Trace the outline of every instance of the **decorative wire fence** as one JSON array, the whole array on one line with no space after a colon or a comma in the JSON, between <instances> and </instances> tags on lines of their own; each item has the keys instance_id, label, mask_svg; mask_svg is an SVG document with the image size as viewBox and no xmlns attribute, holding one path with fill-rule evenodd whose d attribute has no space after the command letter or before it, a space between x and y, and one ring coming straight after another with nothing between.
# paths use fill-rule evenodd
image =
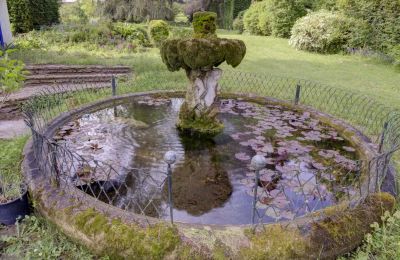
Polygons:
<instances>
[{"instance_id":1,"label":"decorative wire fence","mask_svg":"<svg viewBox=\"0 0 400 260\"><path fill-rule=\"evenodd\" d=\"M345 200L352 206L356 206L371 192L379 191L390 166L396 158L395 154L400 148L400 112L385 106L365 96L342 89L330 87L304 80L289 79L235 71L225 71L220 83L221 93L232 93L270 97L300 105L310 107L338 118L356 127L375 142L379 155L369 161L358 161L341 169L339 177L333 173L338 170L337 166L321 169L314 169L313 173L308 179L300 178L299 171L295 168L286 182L291 182L292 189L288 190L284 182L278 182L271 188L271 182L263 182L257 163L253 162L254 171L252 188L253 196L253 206L249 216L254 227L265 222L275 222L283 220L293 220L328 206L327 200L339 203ZM57 141L47 131L48 124L62 113L76 108L82 105L114 96L147 91L164 90L185 90L188 83L184 73L150 72L137 75L134 80L117 84L114 78L109 87L76 83L68 87L64 86L49 88L26 102L22 109L26 122L31 129L35 156L42 174L51 179L63 189L70 189L71 193L79 195L84 192L108 204L146 216L173 220L173 202L171 194L174 187L171 172L172 160L166 160L165 172L156 172L146 169L130 168L118 169L114 166L100 161L86 159ZM277 203L268 203L272 199ZM135 192L128 192L134 188Z\"/></svg>"}]
</instances>

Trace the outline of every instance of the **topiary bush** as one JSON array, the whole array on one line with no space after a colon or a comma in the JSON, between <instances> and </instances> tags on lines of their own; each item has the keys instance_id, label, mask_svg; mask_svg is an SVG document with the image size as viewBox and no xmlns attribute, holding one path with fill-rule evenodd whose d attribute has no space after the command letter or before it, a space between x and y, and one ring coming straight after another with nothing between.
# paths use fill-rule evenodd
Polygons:
<instances>
[{"instance_id":1,"label":"topiary bush","mask_svg":"<svg viewBox=\"0 0 400 260\"><path fill-rule=\"evenodd\" d=\"M323 53L336 53L342 50L347 46L350 36L350 34L354 21L342 14L323 10L311 13L297 21L293 27L291 33L292 35L289 41L290 45L299 50L309 51Z\"/></svg>"},{"instance_id":2,"label":"topiary bush","mask_svg":"<svg viewBox=\"0 0 400 260\"><path fill-rule=\"evenodd\" d=\"M156 46L160 46L169 36L170 35L169 24L162 20L152 20L149 25L149 31L151 38Z\"/></svg>"},{"instance_id":3,"label":"topiary bush","mask_svg":"<svg viewBox=\"0 0 400 260\"><path fill-rule=\"evenodd\" d=\"M254 2L244 16L244 29L252 34L261 35L272 35L278 37L284 37L286 38L290 36L291 29L297 19L303 16L307 13L305 6L300 1L294 0L267 0L260 2Z\"/></svg>"}]
</instances>

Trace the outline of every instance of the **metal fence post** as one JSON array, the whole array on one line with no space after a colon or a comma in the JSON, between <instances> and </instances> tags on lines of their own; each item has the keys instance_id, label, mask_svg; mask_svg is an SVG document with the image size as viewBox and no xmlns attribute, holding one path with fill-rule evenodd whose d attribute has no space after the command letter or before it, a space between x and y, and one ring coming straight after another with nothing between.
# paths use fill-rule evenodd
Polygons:
<instances>
[{"instance_id":1,"label":"metal fence post","mask_svg":"<svg viewBox=\"0 0 400 260\"><path fill-rule=\"evenodd\" d=\"M388 126L388 122L385 122L383 128L381 135L381 136L379 144L378 152L381 153L382 153L383 145L384 145L385 137Z\"/></svg>"},{"instance_id":2,"label":"metal fence post","mask_svg":"<svg viewBox=\"0 0 400 260\"><path fill-rule=\"evenodd\" d=\"M301 85L297 84L296 86L296 90L294 104L297 105L299 104L300 98L301 89Z\"/></svg>"},{"instance_id":3,"label":"metal fence post","mask_svg":"<svg viewBox=\"0 0 400 260\"><path fill-rule=\"evenodd\" d=\"M254 190L253 199L252 218L252 223L254 226L255 222L255 216L257 208L256 208L258 193L257 195L258 190L258 186L260 177L259 173L261 169L265 168L267 162L264 156L260 155L257 155L253 157L251 161L251 166L255 171L255 177Z\"/></svg>"},{"instance_id":4,"label":"metal fence post","mask_svg":"<svg viewBox=\"0 0 400 260\"><path fill-rule=\"evenodd\" d=\"M116 82L116 78L113 74L112 77L112 81L111 79L112 87L112 96L116 96L116 90L117 86Z\"/></svg>"},{"instance_id":5,"label":"metal fence post","mask_svg":"<svg viewBox=\"0 0 400 260\"><path fill-rule=\"evenodd\" d=\"M60 182L58 172L57 157L57 153L56 144L49 141L48 141L47 147L48 145L48 153L50 157L49 159L50 165L50 177L52 180L53 185L54 185L57 187L59 187Z\"/></svg>"},{"instance_id":6,"label":"metal fence post","mask_svg":"<svg viewBox=\"0 0 400 260\"><path fill-rule=\"evenodd\" d=\"M171 223L172 225L174 223L173 216L173 207L172 188L172 172L171 165L175 163L176 159L176 153L173 151L168 151L164 156L164 160L168 165L167 171L168 191L168 199L170 211L170 215Z\"/></svg>"}]
</instances>

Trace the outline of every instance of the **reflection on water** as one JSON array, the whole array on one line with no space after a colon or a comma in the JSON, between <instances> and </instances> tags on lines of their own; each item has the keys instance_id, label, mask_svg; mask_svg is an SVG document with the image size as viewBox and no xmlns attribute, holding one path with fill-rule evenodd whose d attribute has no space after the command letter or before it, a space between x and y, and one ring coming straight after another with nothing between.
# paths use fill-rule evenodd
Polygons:
<instances>
[{"instance_id":1,"label":"reflection on water","mask_svg":"<svg viewBox=\"0 0 400 260\"><path fill-rule=\"evenodd\" d=\"M119 189L118 195L110 189L107 196L99 196L104 200L111 200L114 205L124 209L136 212L144 211L147 215L168 218L167 204L166 165L163 159L165 152L172 150L177 153L177 160L173 167L173 185L174 219L179 222L185 222L209 224L246 224L251 222L252 197L254 181L254 174L249 168L250 158L258 153L266 156L270 164L261 173L259 201L256 205L263 214L263 222L274 221L278 215L284 219L289 219L299 214L303 214L311 208L315 209L327 206L337 199L324 181L332 181L333 177L318 173L337 159L347 167L351 167L355 155L349 146L333 129L323 125L308 115L285 110L275 106L262 106L251 103L231 100L222 100L219 118L225 125L224 132L208 141L180 137L175 126L182 99L168 99L134 98L122 105L85 115L68 125L71 129L61 129L56 138L87 159L107 162L118 172L118 176L107 176ZM320 144L328 140L340 145L336 148L328 147L320 148ZM78 187L89 187L81 181ZM317 199L316 192L325 194ZM104 177L98 177L97 181L105 181ZM350 169L355 174L357 169Z\"/></svg>"}]
</instances>

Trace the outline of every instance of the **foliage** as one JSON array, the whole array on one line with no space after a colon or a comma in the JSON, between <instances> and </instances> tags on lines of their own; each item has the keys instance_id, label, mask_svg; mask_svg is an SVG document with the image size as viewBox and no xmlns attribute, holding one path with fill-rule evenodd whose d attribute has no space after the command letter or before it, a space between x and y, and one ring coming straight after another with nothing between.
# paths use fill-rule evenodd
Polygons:
<instances>
[{"instance_id":1,"label":"foliage","mask_svg":"<svg viewBox=\"0 0 400 260\"><path fill-rule=\"evenodd\" d=\"M186 5L185 12L191 22L193 19L193 14L196 12L203 11L205 10L217 13L218 17L217 22L220 28L231 29L233 24L234 19L237 17L240 12L245 10L251 5L251 0L210 0L206 1L200 0L195 0L193 1L189 1Z\"/></svg>"},{"instance_id":2,"label":"foliage","mask_svg":"<svg viewBox=\"0 0 400 260\"><path fill-rule=\"evenodd\" d=\"M169 36L170 35L169 24L162 20L152 20L149 25L149 32L152 39L156 46L160 46Z\"/></svg>"},{"instance_id":3,"label":"foliage","mask_svg":"<svg viewBox=\"0 0 400 260\"><path fill-rule=\"evenodd\" d=\"M25 136L10 140L0 140L0 187L3 189L0 193L0 203L17 198L21 195L21 184L23 179L21 175L20 170L22 159L22 151L27 139L26 135Z\"/></svg>"},{"instance_id":4,"label":"foliage","mask_svg":"<svg viewBox=\"0 0 400 260\"><path fill-rule=\"evenodd\" d=\"M349 259L359 260L366 259L400 259L400 246L399 248L400 238L399 236L400 232L400 212L398 209L392 216L387 212L382 218L382 225L380 226L376 223L372 225L373 229L373 233L370 233L365 236L365 240L363 245L354 253L350 255ZM344 258L339 259L344 260Z\"/></svg>"},{"instance_id":5,"label":"foliage","mask_svg":"<svg viewBox=\"0 0 400 260\"><path fill-rule=\"evenodd\" d=\"M32 15L30 11L30 7L29 2L28 0L12 0L14 1L9 1L7 2L9 11L10 19L10 21L13 25L13 30L17 33L27 32L33 28L33 24Z\"/></svg>"},{"instance_id":6,"label":"foliage","mask_svg":"<svg viewBox=\"0 0 400 260\"><path fill-rule=\"evenodd\" d=\"M9 8L10 20L13 25L15 32L20 33L27 32L33 29L39 29L43 26L48 26L59 22L59 1L57 0L14 0L8 2Z\"/></svg>"},{"instance_id":7,"label":"foliage","mask_svg":"<svg viewBox=\"0 0 400 260\"><path fill-rule=\"evenodd\" d=\"M244 24L243 20L244 14L245 12L243 11L238 14L238 15L235 19L233 23L233 29L239 31L239 33L243 33L244 29Z\"/></svg>"},{"instance_id":8,"label":"foliage","mask_svg":"<svg viewBox=\"0 0 400 260\"><path fill-rule=\"evenodd\" d=\"M380 51L384 53L391 53L392 48L400 44L400 1L396 0L340 0L338 3L338 9L350 17L354 17L363 21L369 26L365 30L366 37L364 37L364 41L353 47L367 47L377 51Z\"/></svg>"},{"instance_id":9,"label":"foliage","mask_svg":"<svg viewBox=\"0 0 400 260\"><path fill-rule=\"evenodd\" d=\"M310 14L298 20L292 30L292 35L289 42L290 45L299 50L303 50L324 53L335 53L345 48L349 39L349 32L352 27L352 20L341 14L329 12L329 11L322 10Z\"/></svg>"},{"instance_id":10,"label":"foliage","mask_svg":"<svg viewBox=\"0 0 400 260\"><path fill-rule=\"evenodd\" d=\"M249 8L251 4L251 0L234 0L233 3L233 18L237 18L240 14L241 13L242 13Z\"/></svg>"},{"instance_id":11,"label":"foliage","mask_svg":"<svg viewBox=\"0 0 400 260\"><path fill-rule=\"evenodd\" d=\"M19 60L9 58L10 54L16 50L10 49L0 50L0 93L3 92L7 93L15 91L19 89L22 85L25 78L24 66L25 66L23 62Z\"/></svg>"},{"instance_id":12,"label":"foliage","mask_svg":"<svg viewBox=\"0 0 400 260\"><path fill-rule=\"evenodd\" d=\"M80 1L69 4L65 4L61 6L60 11L60 21L64 24L84 24L88 22L89 18L86 14L80 2L78 2Z\"/></svg>"},{"instance_id":13,"label":"foliage","mask_svg":"<svg viewBox=\"0 0 400 260\"><path fill-rule=\"evenodd\" d=\"M171 31L172 38L189 38L193 36L193 32L192 29L185 27L173 27L172 26Z\"/></svg>"},{"instance_id":14,"label":"foliage","mask_svg":"<svg viewBox=\"0 0 400 260\"><path fill-rule=\"evenodd\" d=\"M156 20L160 19L167 20L173 20L172 2L168 0L109 0L103 2L99 4L101 11L104 16L108 17L114 21L133 22L142 22L152 20Z\"/></svg>"},{"instance_id":15,"label":"foliage","mask_svg":"<svg viewBox=\"0 0 400 260\"><path fill-rule=\"evenodd\" d=\"M250 7L245 13L243 19L244 26L244 30L254 35L261 35L262 33L259 25L260 17L261 14L266 12L265 7L265 3L267 2L254 2ZM266 35L266 33L263 34Z\"/></svg>"},{"instance_id":16,"label":"foliage","mask_svg":"<svg viewBox=\"0 0 400 260\"><path fill-rule=\"evenodd\" d=\"M8 256L17 259L80 259L87 260L94 259L94 256L90 254L88 250L83 247L72 242L53 225L47 222L41 217L33 215L34 216L28 216L19 224L17 224L17 231L15 235L1 236L0 241L5 243L5 246L2 250L0 247L0 256L2 253L6 257Z\"/></svg>"},{"instance_id":17,"label":"foliage","mask_svg":"<svg viewBox=\"0 0 400 260\"><path fill-rule=\"evenodd\" d=\"M113 49L124 50L128 52L134 51L138 49L138 47L148 47L151 45L147 31L143 26L133 24L123 23L107 24L109 23L100 23L96 24L74 24L54 26L44 30L36 31L32 31L17 38L15 44L22 49L29 49L48 48L56 44L66 49L73 48L77 44L82 44L86 46L90 49Z\"/></svg>"},{"instance_id":18,"label":"foliage","mask_svg":"<svg viewBox=\"0 0 400 260\"><path fill-rule=\"evenodd\" d=\"M296 0L267 0L260 2L256 2L252 4L244 16L244 26L246 31L256 35L272 35L278 37L289 37L291 29L296 20L306 14L306 10L303 4Z\"/></svg>"},{"instance_id":19,"label":"foliage","mask_svg":"<svg viewBox=\"0 0 400 260\"><path fill-rule=\"evenodd\" d=\"M116 34L121 36L126 40L136 41L139 45L147 47L150 46L150 41L149 36L146 29L142 26L136 24L128 23L116 23L112 24L112 29Z\"/></svg>"},{"instance_id":20,"label":"foliage","mask_svg":"<svg viewBox=\"0 0 400 260\"><path fill-rule=\"evenodd\" d=\"M305 8L312 11L317 11L322 9L327 10L336 10L336 6L337 0L300 0L300 1Z\"/></svg>"},{"instance_id":21,"label":"foliage","mask_svg":"<svg viewBox=\"0 0 400 260\"><path fill-rule=\"evenodd\" d=\"M268 5L267 9L269 13L270 20L271 32L273 36L286 38L290 37L291 28L292 28L297 19L305 15L306 15L306 10L302 4L296 0L270 0L272 1L267 1Z\"/></svg>"},{"instance_id":22,"label":"foliage","mask_svg":"<svg viewBox=\"0 0 400 260\"><path fill-rule=\"evenodd\" d=\"M193 27L195 36L201 37L209 35L215 35L216 29L217 14L213 12L195 12L193 16Z\"/></svg>"}]
</instances>

